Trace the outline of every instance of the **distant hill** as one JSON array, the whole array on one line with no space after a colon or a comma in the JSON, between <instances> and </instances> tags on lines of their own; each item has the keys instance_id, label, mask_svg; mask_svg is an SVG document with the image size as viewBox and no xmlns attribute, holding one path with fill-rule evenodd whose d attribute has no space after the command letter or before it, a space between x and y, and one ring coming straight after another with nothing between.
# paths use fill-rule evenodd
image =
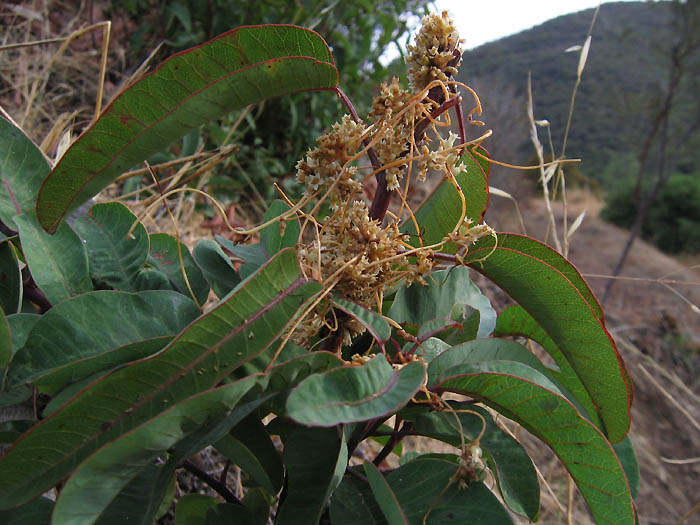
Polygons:
<instances>
[{"instance_id":1,"label":"distant hill","mask_svg":"<svg viewBox=\"0 0 700 525\"><path fill-rule=\"evenodd\" d=\"M620 2L602 5L594 27L590 51L579 90L567 147L567 157L582 157L581 171L587 176L603 182L613 176L610 172L611 161L623 167L633 162L648 125L648 117L643 106L663 79L665 58L661 50L667 35L671 12L666 1L650 5L644 2ZM559 17L524 32L484 45L465 53L459 80L477 88L485 107L486 124L499 134L498 120L503 117L500 106L506 103L504 92L517 99L516 108L524 122L527 76L530 71L532 78L535 118L549 120L556 151L560 151L580 53L564 53L568 47L583 44L595 10L589 9ZM506 155L512 160L524 161L534 153L526 127L517 125L518 138L508 139L519 155ZM514 133L514 127L501 125L501 132L506 135ZM541 131L540 138L545 143L547 132ZM695 168L700 168L694 155ZM493 113L496 121L488 120Z\"/></svg>"}]
</instances>

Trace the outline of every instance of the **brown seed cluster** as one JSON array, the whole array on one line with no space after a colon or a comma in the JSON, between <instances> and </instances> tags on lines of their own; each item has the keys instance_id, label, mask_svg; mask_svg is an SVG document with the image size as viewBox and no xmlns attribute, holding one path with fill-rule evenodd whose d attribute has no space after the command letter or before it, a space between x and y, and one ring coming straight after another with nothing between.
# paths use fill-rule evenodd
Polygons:
<instances>
[{"instance_id":1,"label":"brown seed cluster","mask_svg":"<svg viewBox=\"0 0 700 525\"><path fill-rule=\"evenodd\" d=\"M414 91L420 91L426 87L434 80L446 82L456 75L461 61L461 52L459 52L459 35L453 21L444 11L442 15L430 14L422 18L422 26L416 37L416 42L414 46L409 46L409 55L407 59L409 81Z\"/></svg>"},{"instance_id":2,"label":"brown seed cluster","mask_svg":"<svg viewBox=\"0 0 700 525\"><path fill-rule=\"evenodd\" d=\"M339 123L334 124L332 130L317 139L318 147L308 151L306 158L299 161L296 166L298 182L305 184L307 196L316 192L330 190L331 204L336 208L340 202L362 192L361 182L357 178L357 167L347 165L360 146L366 129L361 121L355 122L349 115L345 115Z\"/></svg>"},{"instance_id":3,"label":"brown seed cluster","mask_svg":"<svg viewBox=\"0 0 700 525\"><path fill-rule=\"evenodd\" d=\"M396 222L393 222L383 229L377 220L370 220L368 207L364 202L353 201L346 210L339 210L325 223L320 238L307 247L301 248L299 253L307 274L320 273L321 279L326 280L337 274L341 277L333 291L345 298L364 304L373 301L376 290L382 290L394 274L394 268L408 265L407 258L397 254L401 250L407 249L406 236L400 233Z\"/></svg>"}]
</instances>

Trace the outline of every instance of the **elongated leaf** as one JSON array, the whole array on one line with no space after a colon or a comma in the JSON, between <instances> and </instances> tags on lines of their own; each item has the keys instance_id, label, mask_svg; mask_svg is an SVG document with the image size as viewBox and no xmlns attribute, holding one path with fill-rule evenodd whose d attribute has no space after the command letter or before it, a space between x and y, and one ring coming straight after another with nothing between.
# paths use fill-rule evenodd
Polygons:
<instances>
[{"instance_id":1,"label":"elongated leaf","mask_svg":"<svg viewBox=\"0 0 700 525\"><path fill-rule=\"evenodd\" d=\"M175 517L177 525L200 525L205 521L208 510L214 507L219 503L217 499L213 497L200 494L187 494L178 500L175 510Z\"/></svg>"},{"instance_id":2,"label":"elongated leaf","mask_svg":"<svg viewBox=\"0 0 700 525\"><path fill-rule=\"evenodd\" d=\"M263 229L260 233L260 244L265 247L268 256L274 255L281 249L287 247L294 247L297 243L301 228L298 220L295 216L291 220L274 223ZM275 200L270 206L263 218L263 223L271 220L290 210L290 207L284 202L280 200Z\"/></svg>"},{"instance_id":3,"label":"elongated leaf","mask_svg":"<svg viewBox=\"0 0 700 525\"><path fill-rule=\"evenodd\" d=\"M242 27L226 33L202 45L175 55L121 93L67 151L42 185L38 198L37 209L42 226L52 232L66 215L110 183L120 174L205 123L238 108L270 98L301 91L334 88L339 78L330 51L321 37L313 31L293 26L274 25Z\"/></svg>"},{"instance_id":4,"label":"elongated leaf","mask_svg":"<svg viewBox=\"0 0 700 525\"><path fill-rule=\"evenodd\" d=\"M48 311L34 326L23 349L15 355L7 382L13 387L29 382L55 391L68 383L120 364L146 356L161 348L164 344L129 347L133 343L177 334L199 315L199 311L192 301L178 293L170 291L149 291L136 294L107 290L87 293L65 301Z\"/></svg>"},{"instance_id":5,"label":"elongated leaf","mask_svg":"<svg viewBox=\"0 0 700 525\"><path fill-rule=\"evenodd\" d=\"M331 522L335 525L354 525L358 524L377 525L386 525L387 523L376 501L368 484L357 478L346 475L332 496L330 510Z\"/></svg>"},{"instance_id":6,"label":"elongated leaf","mask_svg":"<svg viewBox=\"0 0 700 525\"><path fill-rule=\"evenodd\" d=\"M341 428L306 428L300 427L294 431L285 443L283 458L288 477L286 497L280 508L277 519L279 525L306 523L317 523L330 495L340 482L344 473L348 459L348 452Z\"/></svg>"},{"instance_id":7,"label":"elongated leaf","mask_svg":"<svg viewBox=\"0 0 700 525\"><path fill-rule=\"evenodd\" d=\"M346 363L336 354L324 351L308 352L275 365L268 374L260 378L260 383L266 393L276 394L266 406L273 412L279 415L286 415L286 393L312 374L321 373L342 367ZM250 362L255 365L269 362L271 350L278 350L274 345ZM263 366L249 366L245 364L240 371L249 374L262 372Z\"/></svg>"},{"instance_id":8,"label":"elongated leaf","mask_svg":"<svg viewBox=\"0 0 700 525\"><path fill-rule=\"evenodd\" d=\"M402 509L398 499L384 477L379 471L375 465L370 462L365 462L364 467L365 473L373 494L389 525L408 525L409 521Z\"/></svg>"},{"instance_id":9,"label":"elongated leaf","mask_svg":"<svg viewBox=\"0 0 700 525\"><path fill-rule=\"evenodd\" d=\"M434 272L427 286L416 286L404 287L399 290L387 315L397 322L418 328L435 319L451 319L462 323L471 315L471 307L480 313L477 333L472 335L480 338L487 337L493 330L496 324L496 312L491 306L489 301L474 284L469 277L469 270L464 267L456 267L452 269Z\"/></svg>"},{"instance_id":10,"label":"elongated leaf","mask_svg":"<svg viewBox=\"0 0 700 525\"><path fill-rule=\"evenodd\" d=\"M524 347L515 341L491 338L471 341L457 345L442 353L430 362L429 369L429 380L442 377L450 368L469 363L496 360L517 361L536 370L553 382L558 389L556 383L549 375L548 371L536 357Z\"/></svg>"},{"instance_id":11,"label":"elongated leaf","mask_svg":"<svg viewBox=\"0 0 700 525\"><path fill-rule=\"evenodd\" d=\"M217 296L221 299L226 295L240 282L241 278L234 268L232 263L222 250L218 243L210 239L202 239L195 245L192 256Z\"/></svg>"},{"instance_id":12,"label":"elongated leaf","mask_svg":"<svg viewBox=\"0 0 700 525\"><path fill-rule=\"evenodd\" d=\"M550 369L548 373L558 380L568 391L582 407L585 415L600 428L604 429L590 395L567 359L556 344L528 313L519 305L512 305L504 310L499 316L494 334L500 336L521 336L529 338L541 345L552 357L559 367L559 371Z\"/></svg>"},{"instance_id":13,"label":"elongated leaf","mask_svg":"<svg viewBox=\"0 0 700 525\"><path fill-rule=\"evenodd\" d=\"M202 272L196 264L186 245L169 235L160 233L150 235L150 250L148 262L167 276L176 291L191 298L194 292L194 298L200 307L206 301L209 291L209 286ZM189 288L183 274L183 265L189 284ZM182 264L179 260L182 256ZM178 254L178 244L180 249Z\"/></svg>"},{"instance_id":14,"label":"elongated leaf","mask_svg":"<svg viewBox=\"0 0 700 525\"><path fill-rule=\"evenodd\" d=\"M498 244L494 247L494 238L482 238L470 250L465 262L475 261L471 266L492 280L518 302L538 323L558 346L571 365L591 397L611 441L620 441L627 433L630 423L629 412L632 399L632 387L623 362L612 338L606 329L604 323L578 288L586 284L572 265L560 256L540 257L540 252L550 254L554 251L533 239L511 234L498 233ZM571 282L578 275L578 285ZM547 262L556 261L556 266Z\"/></svg>"},{"instance_id":15,"label":"elongated leaf","mask_svg":"<svg viewBox=\"0 0 700 525\"><path fill-rule=\"evenodd\" d=\"M149 250L149 238L145 228L140 222L130 231L137 219L124 204L115 202L97 204L92 207L87 215L77 218L73 227L85 245L89 260L91 277L110 287L125 291L137 291L136 279L147 258Z\"/></svg>"},{"instance_id":16,"label":"elongated leaf","mask_svg":"<svg viewBox=\"0 0 700 525\"><path fill-rule=\"evenodd\" d=\"M4 374L3 370L11 358L13 353L12 340L9 323L2 308L0 306L0 373Z\"/></svg>"},{"instance_id":17,"label":"elongated leaf","mask_svg":"<svg viewBox=\"0 0 700 525\"><path fill-rule=\"evenodd\" d=\"M563 463L577 484L598 523L633 524L635 515L629 487L623 470L612 447L597 427L584 418L568 400L560 394L552 383L536 370L520 363L509 361L492 361L455 366L447 369L438 377L432 375L428 387L435 391L452 391L475 397L520 424L551 447Z\"/></svg>"},{"instance_id":18,"label":"elongated leaf","mask_svg":"<svg viewBox=\"0 0 700 525\"><path fill-rule=\"evenodd\" d=\"M629 434L623 441L613 444L613 448L626 474L630 487L632 498L636 499L639 490L640 480L640 474L639 467L635 452Z\"/></svg>"},{"instance_id":19,"label":"elongated leaf","mask_svg":"<svg viewBox=\"0 0 700 525\"><path fill-rule=\"evenodd\" d=\"M35 282L49 301L53 304L88 291L92 291L93 287L89 276L87 255L82 242L68 224L63 225L53 236L46 234L39 225L35 216L31 214L23 214L14 217L22 243L22 250Z\"/></svg>"},{"instance_id":20,"label":"elongated leaf","mask_svg":"<svg viewBox=\"0 0 700 525\"><path fill-rule=\"evenodd\" d=\"M320 288L319 283L305 282L299 269L295 250L289 249L282 251L259 272L244 282L223 302L194 322L165 349L155 356L129 365L112 373L92 385L66 406L37 425L19 440L9 452L0 459L0 508L18 505L49 488L69 473L76 464L100 447L151 418L174 403L212 387L235 368L266 349L294 319L300 309ZM53 444L49 451L45 445L47 438Z\"/></svg>"},{"instance_id":21,"label":"elongated leaf","mask_svg":"<svg viewBox=\"0 0 700 525\"><path fill-rule=\"evenodd\" d=\"M47 498L43 497L37 500L13 509L0 511L0 522L4 525L49 525L51 522L51 515L54 503Z\"/></svg>"},{"instance_id":22,"label":"elongated leaf","mask_svg":"<svg viewBox=\"0 0 700 525\"><path fill-rule=\"evenodd\" d=\"M13 218L16 214L27 213L33 213L40 184L50 171L49 163L41 151L22 130L16 127L4 118L0 117L0 220L10 228L15 229Z\"/></svg>"},{"instance_id":23,"label":"elongated leaf","mask_svg":"<svg viewBox=\"0 0 700 525\"><path fill-rule=\"evenodd\" d=\"M154 268L144 268L139 271L135 280L135 286L138 291L159 290L167 290L172 291L173 287L167 276L162 272Z\"/></svg>"},{"instance_id":24,"label":"elongated leaf","mask_svg":"<svg viewBox=\"0 0 700 525\"><path fill-rule=\"evenodd\" d=\"M249 509L244 506L225 503L227 504L220 504L208 510L205 518L204 525L221 525L225 524L248 525L260 525L261 521L255 517Z\"/></svg>"},{"instance_id":25,"label":"elongated leaf","mask_svg":"<svg viewBox=\"0 0 700 525\"><path fill-rule=\"evenodd\" d=\"M340 298L333 299L333 305L342 311L346 313L358 321L367 329L378 344L382 348L391 335L391 328L386 320L378 313L368 309L356 303Z\"/></svg>"},{"instance_id":26,"label":"elongated leaf","mask_svg":"<svg viewBox=\"0 0 700 525\"><path fill-rule=\"evenodd\" d=\"M472 404L464 403L449 403L455 413L449 411L437 412L427 412L420 415L415 420L414 431L422 435L446 442L458 448L464 443L468 444L476 439L481 432L483 423L479 417L471 413L459 412L464 409L481 414L486 422L486 428L480 442L480 446L484 453L484 458L491 469L506 503L513 511L529 518L534 521L539 511L539 501L540 491L536 472L529 456L519 443L496 425L488 412ZM460 425L455 421L459 417Z\"/></svg>"},{"instance_id":27,"label":"elongated leaf","mask_svg":"<svg viewBox=\"0 0 700 525\"><path fill-rule=\"evenodd\" d=\"M23 347L30 332L34 325L43 317L37 314L18 313L7 316L12 336L12 343L14 352Z\"/></svg>"},{"instance_id":28,"label":"elongated leaf","mask_svg":"<svg viewBox=\"0 0 700 525\"><path fill-rule=\"evenodd\" d=\"M404 352L412 352L416 354L414 355L421 356L427 364L439 355L450 348L450 345L440 339L433 337L431 337L419 344L409 343L401 350Z\"/></svg>"},{"instance_id":29,"label":"elongated leaf","mask_svg":"<svg viewBox=\"0 0 700 525\"><path fill-rule=\"evenodd\" d=\"M157 458L186 437L202 427L215 425L231 413L241 399L255 384L255 377L246 379L195 395L178 403L139 426L123 434L116 440L102 447L81 463L62 488L53 513L53 520L57 523L83 522L92 523L108 506L111 501L128 483Z\"/></svg>"},{"instance_id":30,"label":"elongated leaf","mask_svg":"<svg viewBox=\"0 0 700 525\"><path fill-rule=\"evenodd\" d=\"M229 414L210 425L203 426L179 442L169 452L167 462L156 467L151 463L128 483L102 513L98 521L98 525L120 525L126 522L136 525L151 525L163 510L165 500L171 501L174 495L174 479L176 471L184 461L208 445L220 439L236 424L267 400L267 396L261 395L256 387L245 396L253 399L243 399Z\"/></svg>"},{"instance_id":31,"label":"elongated leaf","mask_svg":"<svg viewBox=\"0 0 700 525\"><path fill-rule=\"evenodd\" d=\"M246 278L253 273L269 259L265 246L261 243L257 243L248 245L240 244L236 244L230 240L217 235L216 239L222 246L236 257L244 262L239 271L241 278Z\"/></svg>"},{"instance_id":32,"label":"elongated leaf","mask_svg":"<svg viewBox=\"0 0 700 525\"><path fill-rule=\"evenodd\" d=\"M292 391L287 400L287 415L300 424L329 427L341 423L360 422L390 414L404 406L415 394L423 383L425 378L425 365L416 361L407 364L396 372L388 362L382 353L361 366L351 366L333 370L328 373L311 375Z\"/></svg>"},{"instance_id":33,"label":"elongated leaf","mask_svg":"<svg viewBox=\"0 0 700 525\"><path fill-rule=\"evenodd\" d=\"M0 242L0 306L8 316L17 312L21 309L23 292L22 278L17 256L14 246L8 241Z\"/></svg>"},{"instance_id":34,"label":"elongated leaf","mask_svg":"<svg viewBox=\"0 0 700 525\"><path fill-rule=\"evenodd\" d=\"M464 205L457 190L449 180L443 180L415 213L415 217L421 229L420 237L416 231L413 221L409 220L402 226L402 231L412 236L411 243L417 247L422 239L423 246L440 242L446 235L454 230L459 224L460 217L470 218L475 224L481 223L488 203L488 164L484 164L470 152L475 149L482 154L487 154L483 148L468 148L461 160L466 169L457 174L455 178L464 195ZM454 252L457 247L447 247L446 252Z\"/></svg>"},{"instance_id":35,"label":"elongated leaf","mask_svg":"<svg viewBox=\"0 0 700 525\"><path fill-rule=\"evenodd\" d=\"M242 421L233 428L230 433L215 443L214 447L250 476L254 482L266 489L270 495L276 494L282 486L283 478L283 465L280 455L267 432L264 424L255 416L250 416Z\"/></svg>"},{"instance_id":36,"label":"elongated leaf","mask_svg":"<svg viewBox=\"0 0 700 525\"><path fill-rule=\"evenodd\" d=\"M411 524L420 524L425 523L433 525L474 523L481 525L502 525L512 523L510 516L490 490L482 482L472 482L462 490L457 482L448 485L457 468L456 457L452 455L429 455L416 458L387 475L387 481L395 494L403 512ZM423 521L427 514L427 521Z\"/></svg>"}]
</instances>

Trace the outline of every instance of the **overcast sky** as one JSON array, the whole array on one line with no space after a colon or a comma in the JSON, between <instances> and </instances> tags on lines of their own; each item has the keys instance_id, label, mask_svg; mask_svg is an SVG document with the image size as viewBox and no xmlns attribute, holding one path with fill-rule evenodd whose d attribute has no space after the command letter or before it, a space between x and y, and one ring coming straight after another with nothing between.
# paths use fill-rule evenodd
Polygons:
<instances>
[{"instance_id":1,"label":"overcast sky","mask_svg":"<svg viewBox=\"0 0 700 525\"><path fill-rule=\"evenodd\" d=\"M461 39L465 40L464 48L469 49L490 41L498 39L530 28L558 16L598 6L599 0L436 0L437 9L450 11L457 24Z\"/></svg>"}]
</instances>

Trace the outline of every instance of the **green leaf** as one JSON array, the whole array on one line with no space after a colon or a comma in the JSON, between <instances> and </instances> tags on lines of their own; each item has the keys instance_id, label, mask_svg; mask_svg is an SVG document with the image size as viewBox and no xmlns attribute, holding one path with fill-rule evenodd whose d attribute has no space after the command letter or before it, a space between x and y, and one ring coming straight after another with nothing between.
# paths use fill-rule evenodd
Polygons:
<instances>
[{"instance_id":1,"label":"green leaf","mask_svg":"<svg viewBox=\"0 0 700 525\"><path fill-rule=\"evenodd\" d=\"M582 294L581 289L586 284L573 266L553 250L533 239L517 235L499 233L497 245L492 237L480 239L470 250L464 261L493 281L519 303L538 323L557 345L569 362L591 397L611 441L621 441L627 433L630 423L629 411L632 399L632 387L625 366L612 338L606 329L603 320L587 299L591 291Z\"/></svg>"},{"instance_id":2,"label":"green leaf","mask_svg":"<svg viewBox=\"0 0 700 525\"><path fill-rule=\"evenodd\" d=\"M337 85L338 75L329 49L321 37L313 31L293 26L271 25L242 27L223 34L209 42L173 56L156 69L127 88L106 108L100 116L71 146L44 182L39 193L37 208L42 226L49 231L54 231L62 219L78 206L112 182L118 175L166 147L202 124L236 109L267 99L301 91L331 89Z\"/></svg>"},{"instance_id":3,"label":"green leaf","mask_svg":"<svg viewBox=\"0 0 700 525\"><path fill-rule=\"evenodd\" d=\"M411 343L406 344L402 350L405 354L411 352L418 356L422 357L426 363L430 363L434 359L442 353L452 347L440 339L434 337L430 337L419 344Z\"/></svg>"},{"instance_id":4,"label":"green leaf","mask_svg":"<svg viewBox=\"0 0 700 525\"><path fill-rule=\"evenodd\" d=\"M489 301L470 279L468 269L464 267L454 267L453 269L434 272L431 277L427 286L417 286L403 287L398 291L388 314L393 320L399 323L405 323L410 327L419 328L426 323L435 319L450 319L460 322L466 320L470 316L471 308L478 310L479 314L479 327L476 336L480 338L487 337L493 330L496 324L496 312L491 306Z\"/></svg>"},{"instance_id":5,"label":"green leaf","mask_svg":"<svg viewBox=\"0 0 700 525\"><path fill-rule=\"evenodd\" d=\"M223 298L240 282L241 278L231 262L221 248L218 243L210 239L201 239L195 246L192 254L195 261L201 270L209 284L219 298Z\"/></svg>"},{"instance_id":6,"label":"green leaf","mask_svg":"<svg viewBox=\"0 0 700 525\"><path fill-rule=\"evenodd\" d=\"M336 354L324 351L308 352L302 349L306 353L285 360L285 348L279 358L277 364L270 369L269 373L260 378L260 383L266 393L278 394L267 405L271 411L279 415L284 415L286 411L286 393L312 374L324 372L344 366L345 362ZM255 359L241 367L241 371L250 374L262 372L265 364L271 359L271 350L277 351L276 346L272 346Z\"/></svg>"},{"instance_id":7,"label":"green leaf","mask_svg":"<svg viewBox=\"0 0 700 525\"><path fill-rule=\"evenodd\" d=\"M65 301L49 310L35 325L28 337L25 345L15 356L9 373L8 382L12 386L30 383L55 391L66 384L100 371L150 355L164 346L168 341L160 338L177 334L199 315L199 311L192 301L180 294L170 291L148 291L135 294L124 292L105 290L84 294ZM151 343L132 345L150 339L158 339Z\"/></svg>"},{"instance_id":8,"label":"green leaf","mask_svg":"<svg viewBox=\"0 0 700 525\"><path fill-rule=\"evenodd\" d=\"M76 232L85 245L89 261L91 278L110 287L125 291L137 291L136 280L141 269L145 263L149 252L149 239L147 231L127 207L118 202L95 204L87 215L77 218L73 226ZM137 226L130 231L135 222Z\"/></svg>"},{"instance_id":9,"label":"green leaf","mask_svg":"<svg viewBox=\"0 0 700 525\"><path fill-rule=\"evenodd\" d=\"M472 523L482 525L500 525L512 523L511 518L498 500L482 482L472 482L464 489L459 489L459 482L448 485L457 468L454 455L423 455L405 464L389 474L386 479L394 493L409 523L416 524L425 523L435 525ZM427 520L423 521L430 510Z\"/></svg>"},{"instance_id":10,"label":"green leaf","mask_svg":"<svg viewBox=\"0 0 700 525\"><path fill-rule=\"evenodd\" d=\"M103 447L83 461L68 479L61 491L53 513L53 520L58 523L80 522L92 523L128 483L156 459L189 435L203 427L214 426L230 414L244 395L255 385L256 378L247 378L237 382L195 395L176 404L135 428L122 434L119 438Z\"/></svg>"},{"instance_id":11,"label":"green leaf","mask_svg":"<svg viewBox=\"0 0 700 525\"><path fill-rule=\"evenodd\" d=\"M30 332L34 326L41 318L39 314L18 313L7 316L12 337L13 352L15 352L23 347Z\"/></svg>"},{"instance_id":12,"label":"green leaf","mask_svg":"<svg viewBox=\"0 0 700 525\"><path fill-rule=\"evenodd\" d=\"M7 315L10 315L20 311L22 304L23 290L21 270L19 264L16 251L12 243L8 241L0 242L0 306Z\"/></svg>"},{"instance_id":13,"label":"green leaf","mask_svg":"<svg viewBox=\"0 0 700 525\"><path fill-rule=\"evenodd\" d=\"M403 524L407 525L410 523L407 518L400 505L398 499L384 477L379 471L375 465L370 462L364 462L364 470L373 494L389 525L398 525Z\"/></svg>"},{"instance_id":14,"label":"green leaf","mask_svg":"<svg viewBox=\"0 0 700 525\"><path fill-rule=\"evenodd\" d=\"M560 390L556 384L549 375L547 370L537 357L516 341L492 338L471 341L457 345L442 353L430 362L428 370L430 382L444 376L450 368L464 364L488 361L516 361L535 369L543 375L554 384L556 389Z\"/></svg>"},{"instance_id":15,"label":"green leaf","mask_svg":"<svg viewBox=\"0 0 700 525\"><path fill-rule=\"evenodd\" d=\"M5 392L0 392L0 407L7 407L15 405L22 403L32 397L34 391L30 388L24 386L19 388Z\"/></svg>"},{"instance_id":16,"label":"green leaf","mask_svg":"<svg viewBox=\"0 0 700 525\"><path fill-rule=\"evenodd\" d=\"M24 255L35 282L46 297L53 305L71 297L93 290L88 270L88 261L85 249L81 241L68 224L62 225L57 231L55 235L50 235L43 231L36 218L33 214L15 215L14 220L19 232Z\"/></svg>"},{"instance_id":17,"label":"green leaf","mask_svg":"<svg viewBox=\"0 0 700 525\"><path fill-rule=\"evenodd\" d=\"M318 523L330 495L340 482L347 466L348 452L343 436L342 428L307 428L299 427L291 435L285 443L283 458L288 478L286 496L280 507L276 521L280 525L306 523Z\"/></svg>"},{"instance_id":18,"label":"green leaf","mask_svg":"<svg viewBox=\"0 0 700 525\"><path fill-rule=\"evenodd\" d=\"M38 499L22 506L7 510L0 510L0 522L4 525L49 525L51 522L51 515L53 508L54 502L44 497Z\"/></svg>"},{"instance_id":19,"label":"green leaf","mask_svg":"<svg viewBox=\"0 0 700 525\"><path fill-rule=\"evenodd\" d=\"M429 245L441 242L444 237L458 226L459 221L462 216L471 220L476 224L481 223L485 212L489 197L488 188L488 163L482 164L471 152L475 150L483 154L488 154L482 147L470 147L461 158L460 162L464 163L466 169L455 176L456 181L464 195L464 206L459 194L452 183L446 179L439 185L414 214L421 231L419 236L412 220L406 221L400 230L412 236L410 241L412 245L419 246L422 239L422 245ZM442 251L452 253L456 250L455 246L448 246Z\"/></svg>"},{"instance_id":20,"label":"green leaf","mask_svg":"<svg viewBox=\"0 0 700 525\"><path fill-rule=\"evenodd\" d=\"M12 357L13 351L12 340L9 323L2 308L0 306L0 376L4 374L4 369Z\"/></svg>"},{"instance_id":21,"label":"green leaf","mask_svg":"<svg viewBox=\"0 0 700 525\"><path fill-rule=\"evenodd\" d=\"M567 395L574 404L579 404L583 414L600 428L604 428L602 424L590 395L567 359L556 344L533 318L519 305L513 305L508 307L499 315L494 335L501 336L519 336L526 337L540 344L550 355L558 365L559 370L548 369L547 375L554 377L568 392L563 393L572 395L573 399Z\"/></svg>"},{"instance_id":22,"label":"green leaf","mask_svg":"<svg viewBox=\"0 0 700 525\"><path fill-rule=\"evenodd\" d=\"M239 271L241 278L246 278L253 273L267 261L269 257L262 242L249 245L237 244L230 240L217 235L216 239L225 249L244 262Z\"/></svg>"},{"instance_id":23,"label":"green leaf","mask_svg":"<svg viewBox=\"0 0 700 525\"><path fill-rule=\"evenodd\" d=\"M354 525L358 524L377 525L386 525L386 521L373 495L369 485L355 477L346 475L339 486L334 492L331 500L330 511L332 525Z\"/></svg>"},{"instance_id":24,"label":"green leaf","mask_svg":"<svg viewBox=\"0 0 700 525\"><path fill-rule=\"evenodd\" d=\"M558 392L556 388L545 376L524 364L512 361L492 361L466 364L448 368L439 376L431 374L428 387L435 392L449 391L468 395L477 399L517 422L548 445L559 457L578 486L596 520L601 523L634 523L634 510L629 487L623 470L610 444L597 427L584 418L570 402Z\"/></svg>"},{"instance_id":25,"label":"green leaf","mask_svg":"<svg viewBox=\"0 0 700 525\"><path fill-rule=\"evenodd\" d=\"M283 478L283 465L279 454L264 425L257 416L253 415L246 418L233 428L230 433L214 444L215 448L250 476L253 481L273 495L279 492L282 486Z\"/></svg>"},{"instance_id":26,"label":"green leaf","mask_svg":"<svg viewBox=\"0 0 700 525\"><path fill-rule=\"evenodd\" d=\"M379 354L362 366L349 366L310 376L296 387L287 398L287 415L296 422L306 425L330 427L342 423L361 422L391 414L406 404L415 394L423 383L426 371L424 364L416 361L407 364L397 371L386 360L383 354Z\"/></svg>"},{"instance_id":27,"label":"green leaf","mask_svg":"<svg viewBox=\"0 0 700 525\"><path fill-rule=\"evenodd\" d=\"M128 520L129 524L151 525L154 519L167 509L174 496L175 475L176 471L186 459L223 436L239 421L266 401L266 396L260 396L257 389L253 389L254 400L250 401L244 398L231 413L213 424L203 426L179 442L169 452L167 462L156 466L151 463L126 485L117 496L102 513L98 521L98 525L120 525Z\"/></svg>"},{"instance_id":28,"label":"green leaf","mask_svg":"<svg viewBox=\"0 0 700 525\"><path fill-rule=\"evenodd\" d=\"M295 247L300 233L301 229L298 219L294 216L290 220L273 223L265 228L260 232L260 243L265 249L269 257L275 254L281 249L287 247ZM263 223L267 222L283 214L291 209L286 203L280 200L274 200L263 217Z\"/></svg>"},{"instance_id":29,"label":"green leaf","mask_svg":"<svg viewBox=\"0 0 700 525\"><path fill-rule=\"evenodd\" d=\"M640 477L639 467L634 449L629 434L624 440L618 443L614 443L612 446L625 472L630 487L632 498L635 500L639 491Z\"/></svg>"},{"instance_id":30,"label":"green leaf","mask_svg":"<svg viewBox=\"0 0 700 525\"><path fill-rule=\"evenodd\" d=\"M191 297L193 291L195 300L200 307L206 302L209 292L209 286L202 272L196 264L186 245L169 235L160 233L150 235L150 251L148 259L148 263L165 274L173 285L174 289L186 296ZM183 264L188 283L188 287L183 274ZM182 256L182 263L179 261Z\"/></svg>"},{"instance_id":31,"label":"green leaf","mask_svg":"<svg viewBox=\"0 0 700 525\"><path fill-rule=\"evenodd\" d=\"M269 521L271 508L270 503L274 503L277 501L271 497L267 491L259 487L253 487L246 491L242 501L245 508L249 512L251 520L257 525L267 524Z\"/></svg>"},{"instance_id":32,"label":"green leaf","mask_svg":"<svg viewBox=\"0 0 700 525\"><path fill-rule=\"evenodd\" d=\"M14 216L23 213L27 214L34 213L34 209L40 184L50 171L49 163L41 151L22 130L16 127L4 118L0 116L0 181L2 188L0 192L0 220L9 227L15 229Z\"/></svg>"},{"instance_id":33,"label":"green leaf","mask_svg":"<svg viewBox=\"0 0 700 525\"><path fill-rule=\"evenodd\" d=\"M530 457L518 442L497 426L489 413L481 408L469 403L449 403L454 411L428 412L419 415L415 420L414 431L422 435L443 441L457 447L461 447L463 432L464 443L468 444L476 440L482 430L483 423L479 417L471 413L458 412L463 409L480 413L487 424L479 445L483 451L488 465L493 473L506 504L515 512L535 521L539 510L539 500L540 492L537 475ZM459 417L460 425L456 424Z\"/></svg>"},{"instance_id":34,"label":"green leaf","mask_svg":"<svg viewBox=\"0 0 700 525\"><path fill-rule=\"evenodd\" d=\"M186 494L178 500L175 510L175 518L177 525L201 525L205 520L208 510L216 506L219 502L216 498L200 494Z\"/></svg>"},{"instance_id":35,"label":"green leaf","mask_svg":"<svg viewBox=\"0 0 700 525\"><path fill-rule=\"evenodd\" d=\"M148 359L127 365L93 384L67 405L29 431L0 461L0 508L18 505L45 491L67 475L76 465L100 447L148 420L174 403L211 388L244 362L264 351L295 318L304 306L320 289L320 284L305 281L299 269L295 250L287 249L282 251L257 273L243 283L224 301L191 324L162 351ZM53 444L49 450L45 445L47 439Z\"/></svg>"},{"instance_id":36,"label":"green leaf","mask_svg":"<svg viewBox=\"0 0 700 525\"><path fill-rule=\"evenodd\" d=\"M381 314L368 309L361 305L341 298L334 298L332 302L334 306L352 317L364 326L382 349L387 341L388 341L391 335L391 327Z\"/></svg>"},{"instance_id":37,"label":"green leaf","mask_svg":"<svg viewBox=\"0 0 700 525\"><path fill-rule=\"evenodd\" d=\"M226 525L230 524L243 525L261 525L261 522L252 513L248 508L244 506L226 503L217 505L209 509L206 515L204 525Z\"/></svg>"},{"instance_id":38,"label":"green leaf","mask_svg":"<svg viewBox=\"0 0 700 525\"><path fill-rule=\"evenodd\" d=\"M145 268L140 270L135 279L135 287L138 291L157 290L162 290L173 291L173 287L165 274L159 270L152 268Z\"/></svg>"}]
</instances>

